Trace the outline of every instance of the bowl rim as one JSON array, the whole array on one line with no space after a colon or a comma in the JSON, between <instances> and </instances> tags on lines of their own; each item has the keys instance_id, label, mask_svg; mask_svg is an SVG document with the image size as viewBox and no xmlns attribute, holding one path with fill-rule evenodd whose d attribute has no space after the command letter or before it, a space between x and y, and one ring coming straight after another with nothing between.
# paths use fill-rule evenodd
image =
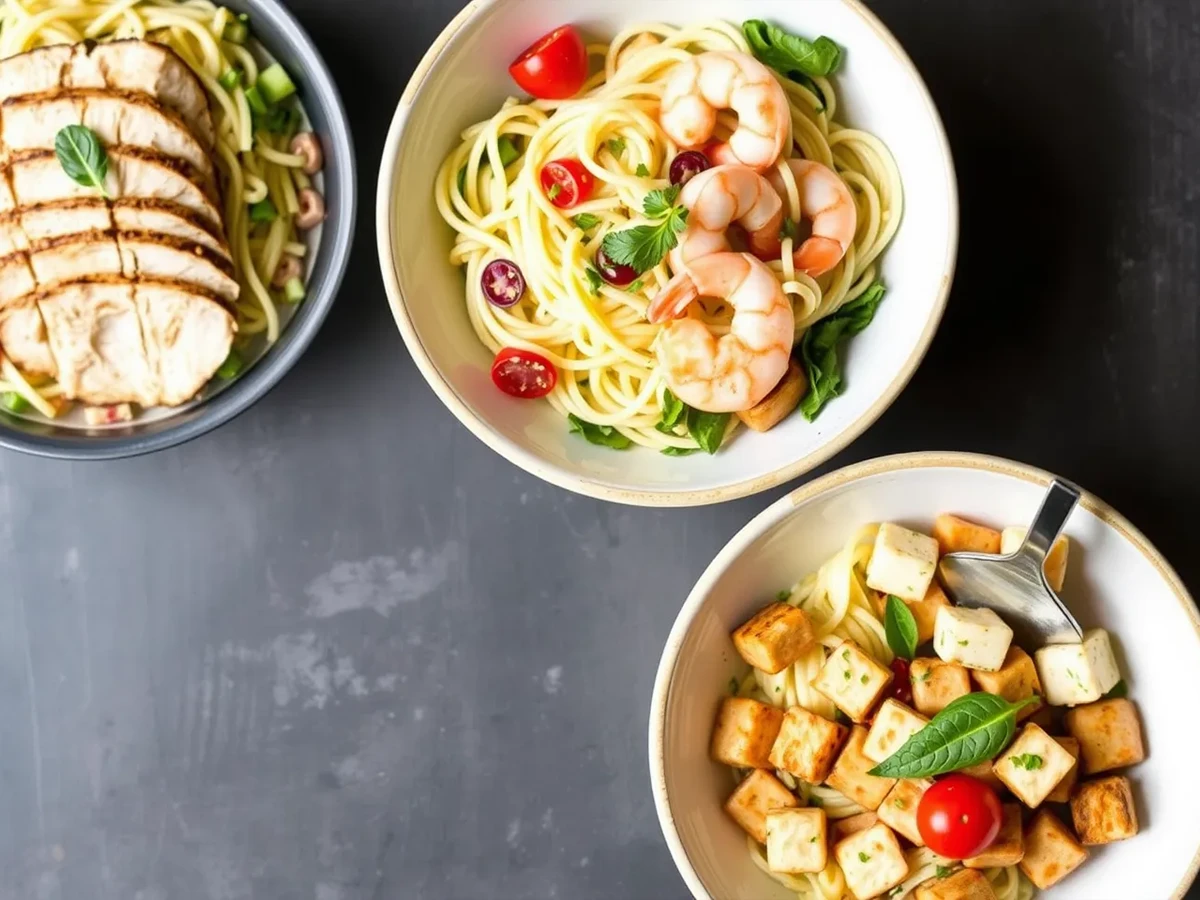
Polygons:
<instances>
[{"instance_id":1,"label":"bowl rim","mask_svg":"<svg viewBox=\"0 0 1200 900\"><path fill-rule=\"evenodd\" d=\"M393 252L395 223L392 213L399 173L398 156L416 95L429 78L432 68L454 38L476 17L502 0L472 0L440 33L416 67L398 103L384 147L376 198L376 231L379 262L387 296L397 327L418 369L440 400L471 433L505 459L548 483L589 497L636 506L659 507L684 507L720 503L759 493L804 475L849 446L887 410L911 380L927 352L943 317L957 264L960 216L956 170L953 155L942 119L921 74L902 46L877 16L859 0L838 1L861 18L913 78L930 117L944 157L948 203L947 252L934 306L921 334L900 371L875 401L828 443L804 457L769 473L716 488L677 491L622 488L564 471L491 429L438 372L409 315Z\"/></svg>"},{"instance_id":2,"label":"bowl rim","mask_svg":"<svg viewBox=\"0 0 1200 900\"><path fill-rule=\"evenodd\" d=\"M345 150L345 160L338 155L338 190L343 201L341 216L326 223L316 255L326 268L319 292L309 295L274 345L249 370L217 394L203 401L192 417L175 425L168 424L149 434L129 434L123 429L109 434L69 436L27 434L0 423L0 447L41 458L81 461L111 460L138 456L184 444L225 424L257 403L281 381L312 343L334 305L347 269L356 228L357 206L357 161L352 133L342 96L318 47L291 11L279 0L241 0L254 14L271 20L283 36L283 42L305 61L305 93L319 98L329 114L328 147Z\"/></svg>"},{"instance_id":3,"label":"bowl rim","mask_svg":"<svg viewBox=\"0 0 1200 900\"><path fill-rule=\"evenodd\" d=\"M713 900L693 867L678 832L667 793L664 750L667 706L680 649L710 590L722 573L755 541L805 503L832 490L877 475L915 469L952 468L994 472L1048 488L1054 475L1044 470L997 456L949 451L927 451L878 457L839 469L794 490L759 513L734 535L704 570L682 606L671 628L655 677L650 709L648 736L650 780L659 825L679 873L696 900ZM1200 613L1178 574L1148 539L1119 512L1095 495L1083 490L1079 504L1128 540L1159 574L1189 618L1200 639ZM1200 869L1200 846L1196 849L1186 873L1169 900L1182 900Z\"/></svg>"}]
</instances>

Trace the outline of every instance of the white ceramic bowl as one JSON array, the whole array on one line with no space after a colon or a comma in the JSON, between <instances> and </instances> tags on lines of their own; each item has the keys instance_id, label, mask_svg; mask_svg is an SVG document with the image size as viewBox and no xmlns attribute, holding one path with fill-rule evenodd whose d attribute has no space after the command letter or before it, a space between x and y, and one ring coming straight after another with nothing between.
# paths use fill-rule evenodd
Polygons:
<instances>
[{"instance_id":1,"label":"white ceramic bowl","mask_svg":"<svg viewBox=\"0 0 1200 900\"><path fill-rule=\"evenodd\" d=\"M587 34L607 37L647 16L646 0L475 0L446 28L417 68L399 104L384 153L377 198L377 232L382 271L396 322L421 372L450 410L479 438L515 464L556 485L596 497L641 505L668 506L717 502L758 492L803 474L849 444L887 408L914 373L939 323L951 282L957 245L957 198L952 158L937 112L915 68L894 38L860 2L849 0L653 0L653 18L673 23L732 17L767 19L799 34L831 36L846 48L845 63L834 79L840 95L838 120L874 132L892 148L904 183L905 207L901 227L883 260L881 276L890 290L873 325L851 342L846 369L847 389L812 425L795 415L766 435L743 435L715 456L666 457L650 451L614 452L569 435L567 424L548 404L512 399L495 390L488 375L492 358L473 333L465 309L463 272L447 262L453 236L434 208L433 188L436 172L464 127L490 115L516 88L507 75L508 62L540 35L565 22L577 23Z\"/></svg>"},{"instance_id":2,"label":"white ceramic bowl","mask_svg":"<svg viewBox=\"0 0 1200 900\"><path fill-rule=\"evenodd\" d=\"M709 760L708 745L715 712L732 676L746 671L728 635L785 585L791 584L835 553L859 525L886 519L928 529L935 514L948 510L998 527L1030 520L1051 475L996 458L956 454L915 454L883 458L840 470L806 485L769 507L738 533L705 571L687 599L670 634L657 676L650 715L650 770L657 812L672 855L694 897L704 900L794 900L794 896L756 869L747 852L743 834L721 808L733 785L727 769ZM1099 499L1086 494L1065 528L1072 541L1064 596L1084 627L1103 626L1114 635L1121 668L1142 718L1149 758L1131 771L1142 832L1130 841L1093 849L1092 858L1044 896L1049 900L1179 900L1191 883L1200 864L1200 769L1194 760L1200 733L1191 698L1200 678L1200 619L1186 590L1170 566L1129 522Z\"/></svg>"}]
</instances>

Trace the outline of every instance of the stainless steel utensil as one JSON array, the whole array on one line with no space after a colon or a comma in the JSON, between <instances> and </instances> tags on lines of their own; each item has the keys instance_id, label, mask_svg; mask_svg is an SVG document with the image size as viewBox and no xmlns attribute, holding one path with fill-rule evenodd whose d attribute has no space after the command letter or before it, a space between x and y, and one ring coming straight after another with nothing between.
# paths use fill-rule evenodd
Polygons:
<instances>
[{"instance_id":1,"label":"stainless steel utensil","mask_svg":"<svg viewBox=\"0 0 1200 900\"><path fill-rule=\"evenodd\" d=\"M1050 643L1073 643L1082 640L1082 628L1047 582L1044 571L1046 557L1081 496L1077 488L1054 479L1028 531L1024 543L1015 553L1005 556L964 552L946 554L939 563L939 575L947 594L959 606L992 608L1013 629L1016 643L1037 648Z\"/></svg>"}]
</instances>

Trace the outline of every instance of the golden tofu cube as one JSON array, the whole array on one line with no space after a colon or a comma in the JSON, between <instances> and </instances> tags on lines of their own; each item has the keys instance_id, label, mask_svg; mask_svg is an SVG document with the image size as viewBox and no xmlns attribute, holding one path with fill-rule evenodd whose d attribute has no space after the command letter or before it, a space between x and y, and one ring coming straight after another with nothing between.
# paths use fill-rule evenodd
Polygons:
<instances>
[{"instance_id":1,"label":"golden tofu cube","mask_svg":"<svg viewBox=\"0 0 1200 900\"><path fill-rule=\"evenodd\" d=\"M1043 569L1049 584L1055 592L1061 592L1064 584L1069 550L1069 540L1065 534L1058 537L1048 553ZM1022 526L1011 526L1001 531L1001 553L1007 555L1015 552L1023 545L1028 529Z\"/></svg>"},{"instance_id":2,"label":"golden tofu cube","mask_svg":"<svg viewBox=\"0 0 1200 900\"><path fill-rule=\"evenodd\" d=\"M800 779L811 784L820 784L827 777L848 734L846 727L817 715L797 706L787 710L769 756L769 766L783 770Z\"/></svg>"},{"instance_id":3,"label":"golden tofu cube","mask_svg":"<svg viewBox=\"0 0 1200 900\"><path fill-rule=\"evenodd\" d=\"M1139 763L1145 759L1145 750L1136 707L1129 699L1119 698L1077 707L1066 713L1065 722L1068 732L1079 741L1082 774L1094 774Z\"/></svg>"},{"instance_id":4,"label":"golden tofu cube","mask_svg":"<svg viewBox=\"0 0 1200 900\"><path fill-rule=\"evenodd\" d=\"M867 757L863 751L867 735L866 729L856 724L826 781L828 785L868 810L876 811L895 784L896 779L869 775L869 770L875 766L875 762Z\"/></svg>"},{"instance_id":5,"label":"golden tofu cube","mask_svg":"<svg viewBox=\"0 0 1200 900\"><path fill-rule=\"evenodd\" d=\"M1001 550L1001 532L969 521L954 515L943 514L936 517L932 534L937 541L941 555L954 552L971 552L993 554L999 554Z\"/></svg>"},{"instance_id":6,"label":"golden tofu cube","mask_svg":"<svg viewBox=\"0 0 1200 900\"><path fill-rule=\"evenodd\" d=\"M772 773L756 768L736 788L725 804L725 810L745 831L761 844L765 844L767 839L766 818L768 812L773 809L799 807L799 800Z\"/></svg>"},{"instance_id":7,"label":"golden tofu cube","mask_svg":"<svg viewBox=\"0 0 1200 900\"><path fill-rule=\"evenodd\" d=\"M922 600L904 601L912 614L916 623L918 632L918 646L927 643L933 639L937 614L940 607L949 606L950 602L939 582L935 579L930 584Z\"/></svg>"},{"instance_id":8,"label":"golden tofu cube","mask_svg":"<svg viewBox=\"0 0 1200 900\"><path fill-rule=\"evenodd\" d=\"M766 607L733 632L732 638L735 646L742 658L751 666L771 674L776 674L791 665L812 645L815 640L810 620L805 612L784 602L776 602Z\"/></svg>"},{"instance_id":9,"label":"golden tofu cube","mask_svg":"<svg viewBox=\"0 0 1200 900\"><path fill-rule=\"evenodd\" d=\"M868 736L863 748L866 756L876 762L882 762L893 754L914 734L922 729L930 721L898 701L888 698L880 707L868 732Z\"/></svg>"},{"instance_id":10,"label":"golden tofu cube","mask_svg":"<svg viewBox=\"0 0 1200 900\"><path fill-rule=\"evenodd\" d=\"M1041 696L1042 690L1034 660L1020 647L1012 645L1007 652L1002 667L994 672L973 670L970 674L980 690L1000 696L1010 702L1017 702L1033 696ZM1040 708L1040 704L1027 706L1018 712L1018 721L1034 714Z\"/></svg>"},{"instance_id":11,"label":"golden tofu cube","mask_svg":"<svg viewBox=\"0 0 1200 900\"><path fill-rule=\"evenodd\" d=\"M848 888L857 900L870 900L883 894L902 882L908 875L909 867L895 834L885 824L879 823L838 842L834 849L835 857L844 874Z\"/></svg>"},{"instance_id":12,"label":"golden tofu cube","mask_svg":"<svg viewBox=\"0 0 1200 900\"><path fill-rule=\"evenodd\" d=\"M879 820L877 813L868 811L842 819L834 821L832 827L834 842L838 841L858 832L874 826Z\"/></svg>"},{"instance_id":13,"label":"golden tofu cube","mask_svg":"<svg viewBox=\"0 0 1200 900\"><path fill-rule=\"evenodd\" d=\"M795 358L790 358L786 374L764 399L750 409L735 413L747 427L759 432L768 431L788 416L796 409L808 388L808 381L804 371Z\"/></svg>"},{"instance_id":14,"label":"golden tofu cube","mask_svg":"<svg viewBox=\"0 0 1200 900\"><path fill-rule=\"evenodd\" d=\"M739 768L770 768L769 755L782 725L784 714L782 710L749 698L725 697L719 709L712 734L711 747L711 756L716 761Z\"/></svg>"},{"instance_id":15,"label":"golden tofu cube","mask_svg":"<svg viewBox=\"0 0 1200 900\"><path fill-rule=\"evenodd\" d=\"M1025 834L1024 843L1024 856L1018 865L1025 876L1039 889L1046 890L1059 882L1082 864L1088 858L1088 853L1056 816L1043 809L1034 818Z\"/></svg>"},{"instance_id":16,"label":"golden tofu cube","mask_svg":"<svg viewBox=\"0 0 1200 900\"><path fill-rule=\"evenodd\" d=\"M828 863L826 814L821 808L777 809L767 812L767 838L766 842L768 866L772 871L793 874L822 872Z\"/></svg>"},{"instance_id":17,"label":"golden tofu cube","mask_svg":"<svg viewBox=\"0 0 1200 900\"><path fill-rule=\"evenodd\" d=\"M1001 828L995 840L980 855L964 860L964 865L970 868L979 869L1012 866L1018 864L1024 856L1022 813L1020 804L1004 804Z\"/></svg>"},{"instance_id":18,"label":"golden tofu cube","mask_svg":"<svg viewBox=\"0 0 1200 900\"><path fill-rule=\"evenodd\" d=\"M854 643L847 640L838 645L829 656L812 685L832 702L854 722L864 722L877 701L894 677L892 671L877 662Z\"/></svg>"},{"instance_id":19,"label":"golden tofu cube","mask_svg":"<svg viewBox=\"0 0 1200 900\"><path fill-rule=\"evenodd\" d=\"M1054 736L1054 740L1075 758L1076 762L1047 798L1047 802L1065 803L1069 802L1073 788L1077 782L1079 773L1078 762L1080 754L1080 744L1075 738Z\"/></svg>"},{"instance_id":20,"label":"golden tofu cube","mask_svg":"<svg viewBox=\"0 0 1200 900\"><path fill-rule=\"evenodd\" d=\"M912 661L910 671L914 705L919 713L928 717L933 717L952 701L971 692L970 677L966 668L956 663L949 663L933 658L917 658Z\"/></svg>"},{"instance_id":21,"label":"golden tofu cube","mask_svg":"<svg viewBox=\"0 0 1200 900\"><path fill-rule=\"evenodd\" d=\"M974 765L958 770L962 774L968 775L984 782L998 792L1006 790L1004 783L998 778L993 770L994 760L984 760Z\"/></svg>"},{"instance_id":22,"label":"golden tofu cube","mask_svg":"<svg viewBox=\"0 0 1200 900\"><path fill-rule=\"evenodd\" d=\"M982 873L973 869L963 869L943 878L934 878L923 883L916 889L915 900L996 900L996 895L987 877Z\"/></svg>"},{"instance_id":23,"label":"golden tofu cube","mask_svg":"<svg viewBox=\"0 0 1200 900\"><path fill-rule=\"evenodd\" d=\"M933 783L932 779L900 779L887 795L877 811L880 820L917 846L925 846L917 822L917 811L921 798Z\"/></svg>"},{"instance_id":24,"label":"golden tofu cube","mask_svg":"<svg viewBox=\"0 0 1200 900\"><path fill-rule=\"evenodd\" d=\"M1070 802L1071 811L1075 830L1083 845L1100 845L1128 839L1136 835L1139 829L1138 822L1129 780L1123 776L1110 776L1080 784Z\"/></svg>"},{"instance_id":25,"label":"golden tofu cube","mask_svg":"<svg viewBox=\"0 0 1200 900\"><path fill-rule=\"evenodd\" d=\"M1035 723L1026 725L1013 743L997 759L993 768L996 775L1018 799L1031 808L1036 808L1044 801L1075 764L1075 758Z\"/></svg>"}]
</instances>

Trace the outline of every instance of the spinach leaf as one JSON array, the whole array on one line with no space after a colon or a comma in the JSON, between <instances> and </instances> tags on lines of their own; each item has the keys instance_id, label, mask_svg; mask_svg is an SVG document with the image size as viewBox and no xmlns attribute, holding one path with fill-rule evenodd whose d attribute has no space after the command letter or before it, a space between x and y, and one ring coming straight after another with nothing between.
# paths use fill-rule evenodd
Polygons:
<instances>
[{"instance_id":1,"label":"spinach leaf","mask_svg":"<svg viewBox=\"0 0 1200 900\"><path fill-rule=\"evenodd\" d=\"M700 451L700 447L692 448L672 447L665 448L660 452L664 455L674 457L688 456Z\"/></svg>"},{"instance_id":2,"label":"spinach leaf","mask_svg":"<svg viewBox=\"0 0 1200 900\"><path fill-rule=\"evenodd\" d=\"M662 400L662 415L658 430L668 433L672 431L684 417L687 409L686 405L673 394L669 389L665 389Z\"/></svg>"},{"instance_id":3,"label":"spinach leaf","mask_svg":"<svg viewBox=\"0 0 1200 900\"><path fill-rule=\"evenodd\" d=\"M885 288L877 281L858 297L846 304L832 315L814 325L806 331L800 343L800 357L808 378L809 390L800 402L799 409L808 421L813 421L828 401L840 394L843 387L842 367L838 354L839 345L846 339L860 332L870 324L885 293Z\"/></svg>"},{"instance_id":4,"label":"spinach leaf","mask_svg":"<svg viewBox=\"0 0 1200 900\"><path fill-rule=\"evenodd\" d=\"M723 440L731 414L727 413L712 413L700 411L689 407L686 418L689 432L696 441L699 447L711 455L716 453L719 449Z\"/></svg>"},{"instance_id":5,"label":"spinach leaf","mask_svg":"<svg viewBox=\"0 0 1200 900\"><path fill-rule=\"evenodd\" d=\"M104 184L107 175L109 162L105 148L97 135L90 129L82 125L68 125L57 132L55 140L55 150L57 158L65 173L77 183L84 186L97 188L105 198L111 198Z\"/></svg>"},{"instance_id":6,"label":"spinach leaf","mask_svg":"<svg viewBox=\"0 0 1200 900\"><path fill-rule=\"evenodd\" d=\"M913 735L892 755L869 771L871 775L896 778L924 778L955 771L994 757L1011 741L1015 731L1017 711L1038 700L1033 696L1017 703L1010 703L995 694L974 692L954 700L935 716L931 722Z\"/></svg>"},{"instance_id":7,"label":"spinach leaf","mask_svg":"<svg viewBox=\"0 0 1200 900\"><path fill-rule=\"evenodd\" d=\"M580 434L591 443L597 445L619 450L628 449L633 442L610 425L599 425L584 421L573 414L569 414L568 418L571 425L569 434Z\"/></svg>"},{"instance_id":8,"label":"spinach leaf","mask_svg":"<svg viewBox=\"0 0 1200 900\"><path fill-rule=\"evenodd\" d=\"M501 167L506 168L518 159L522 154L511 137L507 135L500 135L497 140ZM457 177L457 184L460 194L465 193L465 185L467 173L467 167L465 164L459 171ZM488 164L489 155L486 150L480 159L480 170Z\"/></svg>"},{"instance_id":9,"label":"spinach leaf","mask_svg":"<svg viewBox=\"0 0 1200 900\"><path fill-rule=\"evenodd\" d=\"M827 75L834 71L840 62L841 50L837 43L825 36L820 36L814 42L791 34L762 20L748 20L743 25L742 29L754 55L763 63L790 78L794 72L811 77L819 77Z\"/></svg>"},{"instance_id":10,"label":"spinach leaf","mask_svg":"<svg viewBox=\"0 0 1200 900\"><path fill-rule=\"evenodd\" d=\"M918 642L918 628L911 610L901 599L893 595L888 595L886 600L885 617L885 633L888 644L895 655L910 660L914 658Z\"/></svg>"}]
</instances>

